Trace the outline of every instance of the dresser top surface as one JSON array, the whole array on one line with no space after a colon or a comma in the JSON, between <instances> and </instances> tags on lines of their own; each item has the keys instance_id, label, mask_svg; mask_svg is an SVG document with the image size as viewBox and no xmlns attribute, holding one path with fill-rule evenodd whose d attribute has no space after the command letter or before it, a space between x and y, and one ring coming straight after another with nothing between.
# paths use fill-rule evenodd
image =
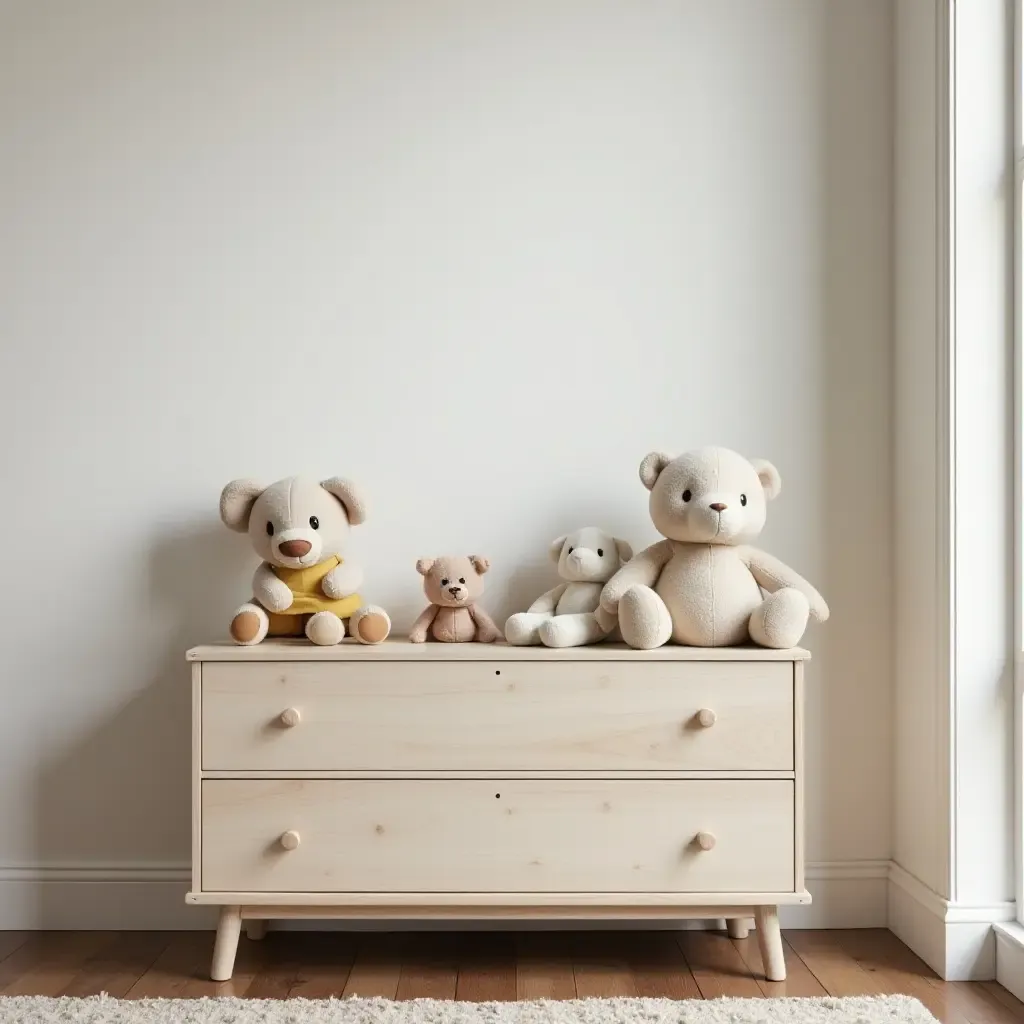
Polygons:
<instances>
[{"instance_id":1,"label":"dresser top surface","mask_svg":"<svg viewBox=\"0 0 1024 1024\"><path fill-rule=\"evenodd\" d=\"M511 662L516 661L572 661L697 662L788 662L809 660L811 653L801 648L778 650L753 646L708 648L688 647L669 644L653 650L639 651L620 643L614 643L572 648L557 648L512 646L502 642L492 644L468 643L435 643L415 644L397 636L378 645L364 645L348 639L335 646L317 647L304 640L269 640L253 646L241 646L227 642L196 646L187 651L186 658L192 662L243 662L314 661L318 662L457 661Z\"/></svg>"}]
</instances>

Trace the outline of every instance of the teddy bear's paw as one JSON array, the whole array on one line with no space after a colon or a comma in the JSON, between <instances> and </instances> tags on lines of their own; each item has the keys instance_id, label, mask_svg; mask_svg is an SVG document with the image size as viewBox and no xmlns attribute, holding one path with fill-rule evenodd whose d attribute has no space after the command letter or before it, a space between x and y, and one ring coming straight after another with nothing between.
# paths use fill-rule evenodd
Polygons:
<instances>
[{"instance_id":1,"label":"teddy bear's paw","mask_svg":"<svg viewBox=\"0 0 1024 1024\"><path fill-rule=\"evenodd\" d=\"M593 612L596 621L605 635L609 634L618 627L618 617L617 613L610 613L604 607L599 605L597 609Z\"/></svg>"},{"instance_id":2,"label":"teddy bear's paw","mask_svg":"<svg viewBox=\"0 0 1024 1024\"><path fill-rule=\"evenodd\" d=\"M305 627L306 636L314 644L320 646L332 646L340 643L345 636L345 627L343 621L331 611L320 611L311 616Z\"/></svg>"},{"instance_id":3,"label":"teddy bear's paw","mask_svg":"<svg viewBox=\"0 0 1024 1024\"><path fill-rule=\"evenodd\" d=\"M382 608L375 606L365 606L352 615L349 625L350 631L354 638L364 644L376 644L385 640L390 633L391 623L389 616Z\"/></svg>"},{"instance_id":4,"label":"teddy bear's paw","mask_svg":"<svg viewBox=\"0 0 1024 1024\"><path fill-rule=\"evenodd\" d=\"M589 613L578 613L555 616L542 626L539 631L541 642L548 647L574 647L589 644L603 638L605 634L594 615Z\"/></svg>"},{"instance_id":5,"label":"teddy bear's paw","mask_svg":"<svg viewBox=\"0 0 1024 1024\"><path fill-rule=\"evenodd\" d=\"M254 595L267 610L277 613L286 611L293 602L293 595L288 586L279 579L273 578L263 580L257 583Z\"/></svg>"},{"instance_id":6,"label":"teddy bear's paw","mask_svg":"<svg viewBox=\"0 0 1024 1024\"><path fill-rule=\"evenodd\" d=\"M260 643L266 636L269 626L269 618L264 610L258 606L250 603L243 606L236 611L232 619L230 627L230 634L235 643L241 645L254 645Z\"/></svg>"},{"instance_id":7,"label":"teddy bear's paw","mask_svg":"<svg viewBox=\"0 0 1024 1024\"><path fill-rule=\"evenodd\" d=\"M787 587L767 596L761 605L752 613L749 624L750 637L759 645L777 649L786 649L797 646L804 633L810 613L810 605L806 596L795 588Z\"/></svg>"},{"instance_id":8,"label":"teddy bear's paw","mask_svg":"<svg viewBox=\"0 0 1024 1024\"><path fill-rule=\"evenodd\" d=\"M619 604L619 623L623 638L630 647L643 650L657 648L667 643L671 636L673 627L670 613L663 600L652 588L636 584L624 594Z\"/></svg>"},{"instance_id":9,"label":"teddy bear's paw","mask_svg":"<svg viewBox=\"0 0 1024 1024\"><path fill-rule=\"evenodd\" d=\"M549 620L549 616L535 613L524 612L515 614L508 619L505 626L505 639L509 644L518 646L535 645L541 643L540 628Z\"/></svg>"}]
</instances>

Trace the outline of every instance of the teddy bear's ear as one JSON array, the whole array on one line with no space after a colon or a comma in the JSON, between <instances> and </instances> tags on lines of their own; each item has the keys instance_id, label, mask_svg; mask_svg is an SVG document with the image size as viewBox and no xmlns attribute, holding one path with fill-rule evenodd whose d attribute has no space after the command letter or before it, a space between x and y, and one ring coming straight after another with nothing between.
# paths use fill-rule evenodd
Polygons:
<instances>
[{"instance_id":1,"label":"teddy bear's ear","mask_svg":"<svg viewBox=\"0 0 1024 1024\"><path fill-rule=\"evenodd\" d=\"M486 573L490 567L490 561L485 557L477 555L470 555L469 560L480 575Z\"/></svg>"},{"instance_id":2,"label":"teddy bear's ear","mask_svg":"<svg viewBox=\"0 0 1024 1024\"><path fill-rule=\"evenodd\" d=\"M664 453L656 452L650 452L642 461L639 468L639 476L644 485L648 490L652 490L662 470L672 461L672 457Z\"/></svg>"},{"instance_id":3,"label":"teddy bear's ear","mask_svg":"<svg viewBox=\"0 0 1024 1024\"><path fill-rule=\"evenodd\" d=\"M333 477L321 482L321 486L341 502L345 509L349 523L354 526L362 524L366 520L367 512L367 503L363 493L354 483L346 479L338 477Z\"/></svg>"},{"instance_id":4,"label":"teddy bear's ear","mask_svg":"<svg viewBox=\"0 0 1024 1024\"><path fill-rule=\"evenodd\" d=\"M221 492L219 508L222 521L229 528L237 532L247 532L249 519L253 505L264 489L263 485L248 479L237 479L228 483Z\"/></svg>"},{"instance_id":5,"label":"teddy bear's ear","mask_svg":"<svg viewBox=\"0 0 1024 1024\"><path fill-rule=\"evenodd\" d=\"M549 548L549 555L552 561L559 563L561 553L567 539L567 535L562 535L552 542Z\"/></svg>"},{"instance_id":6,"label":"teddy bear's ear","mask_svg":"<svg viewBox=\"0 0 1024 1024\"><path fill-rule=\"evenodd\" d=\"M424 576L428 575L436 560L432 558L422 558L416 561L416 569L418 573Z\"/></svg>"},{"instance_id":7,"label":"teddy bear's ear","mask_svg":"<svg viewBox=\"0 0 1024 1024\"><path fill-rule=\"evenodd\" d=\"M627 563L633 556L633 551L631 545L626 541L616 537L615 543L621 564Z\"/></svg>"},{"instance_id":8,"label":"teddy bear's ear","mask_svg":"<svg viewBox=\"0 0 1024 1024\"><path fill-rule=\"evenodd\" d=\"M772 463L762 459L751 459L750 461L756 472L764 491L766 500L771 500L779 495L781 488L781 478L779 472Z\"/></svg>"}]
</instances>

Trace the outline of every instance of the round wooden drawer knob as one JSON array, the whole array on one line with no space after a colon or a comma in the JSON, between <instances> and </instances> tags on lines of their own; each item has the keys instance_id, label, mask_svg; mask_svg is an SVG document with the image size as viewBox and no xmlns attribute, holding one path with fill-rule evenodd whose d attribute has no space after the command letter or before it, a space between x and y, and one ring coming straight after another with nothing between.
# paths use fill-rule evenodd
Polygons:
<instances>
[{"instance_id":1,"label":"round wooden drawer knob","mask_svg":"<svg viewBox=\"0 0 1024 1024\"><path fill-rule=\"evenodd\" d=\"M712 709L704 708L699 711L697 717L700 725L705 728L710 728L717 722L717 715Z\"/></svg>"},{"instance_id":2,"label":"round wooden drawer knob","mask_svg":"<svg viewBox=\"0 0 1024 1024\"><path fill-rule=\"evenodd\" d=\"M282 712L279 718L281 725L289 728L297 726L301 720L300 712L294 708L288 708Z\"/></svg>"},{"instance_id":3,"label":"round wooden drawer knob","mask_svg":"<svg viewBox=\"0 0 1024 1024\"><path fill-rule=\"evenodd\" d=\"M294 850L300 845L300 836L296 831L290 830L283 833L280 838L280 845L286 850Z\"/></svg>"},{"instance_id":4,"label":"round wooden drawer knob","mask_svg":"<svg viewBox=\"0 0 1024 1024\"><path fill-rule=\"evenodd\" d=\"M706 832L699 832L696 836L696 841L701 850L708 851L712 850L716 843L716 838L713 834Z\"/></svg>"}]
</instances>

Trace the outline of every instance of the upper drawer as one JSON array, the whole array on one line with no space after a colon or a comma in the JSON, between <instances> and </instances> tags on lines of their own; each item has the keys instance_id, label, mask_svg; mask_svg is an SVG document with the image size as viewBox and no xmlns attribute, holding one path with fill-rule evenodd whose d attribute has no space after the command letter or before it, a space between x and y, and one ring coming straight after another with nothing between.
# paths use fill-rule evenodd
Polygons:
<instances>
[{"instance_id":1,"label":"upper drawer","mask_svg":"<svg viewBox=\"0 0 1024 1024\"><path fill-rule=\"evenodd\" d=\"M793 770L793 671L791 663L718 663L712 662L621 664L605 662L519 663L252 663L204 663L202 670L202 746L204 770L275 771L634 771Z\"/></svg>"}]
</instances>

